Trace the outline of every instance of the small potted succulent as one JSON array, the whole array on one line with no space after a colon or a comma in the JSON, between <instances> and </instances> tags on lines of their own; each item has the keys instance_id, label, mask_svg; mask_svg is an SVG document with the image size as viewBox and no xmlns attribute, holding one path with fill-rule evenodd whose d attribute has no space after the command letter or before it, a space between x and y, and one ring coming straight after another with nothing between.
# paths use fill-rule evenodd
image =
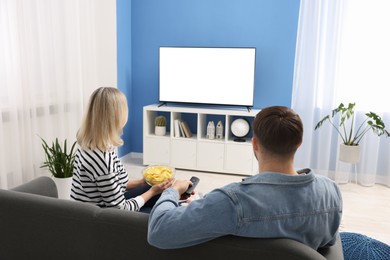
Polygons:
<instances>
[{"instance_id":1,"label":"small potted succulent","mask_svg":"<svg viewBox=\"0 0 390 260\"><path fill-rule=\"evenodd\" d=\"M70 199L70 192L73 173L73 164L75 157L74 150L76 143L75 141L68 152L67 148L67 140L65 139L63 146L59 143L58 138L49 146L47 142L41 137L42 142L42 146L45 153L45 160L41 168L48 168L48 169L52 175L57 187L59 198Z\"/></svg>"},{"instance_id":2,"label":"small potted succulent","mask_svg":"<svg viewBox=\"0 0 390 260\"><path fill-rule=\"evenodd\" d=\"M350 103L346 107L342 102L338 107L332 110L332 114L324 117L315 125L315 130L319 129L323 124L324 122L328 121L335 128L342 140L340 147L339 160L350 163L357 163L360 159L360 148L359 144L365 134L372 130L372 132L378 136L384 135L389 138L390 134L385 128L385 125L381 117L373 112L365 113L366 119L356 126L355 123L355 103ZM333 119L336 115L339 116L339 122L337 126L333 120Z\"/></svg>"},{"instance_id":3,"label":"small potted succulent","mask_svg":"<svg viewBox=\"0 0 390 260\"><path fill-rule=\"evenodd\" d=\"M161 115L155 118L155 135L162 136L166 135L166 120L165 116Z\"/></svg>"}]
</instances>

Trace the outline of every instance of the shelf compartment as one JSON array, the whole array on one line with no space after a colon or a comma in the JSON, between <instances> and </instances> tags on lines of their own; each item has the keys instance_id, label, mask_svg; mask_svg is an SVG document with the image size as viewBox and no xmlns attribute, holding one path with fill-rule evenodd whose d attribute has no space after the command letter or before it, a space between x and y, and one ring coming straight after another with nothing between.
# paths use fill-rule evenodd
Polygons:
<instances>
[{"instance_id":1,"label":"shelf compartment","mask_svg":"<svg viewBox=\"0 0 390 260\"><path fill-rule=\"evenodd\" d=\"M228 125L226 134L227 136L227 141L232 142L238 137L234 136L231 130L233 122L237 119L243 119L247 121L249 125L249 131L247 135L241 138L242 139L244 140L244 143L249 142L251 141L253 134L252 129L252 125L254 118L255 117L247 116L242 116L230 115L232 116L228 116L227 119Z\"/></svg>"},{"instance_id":2,"label":"shelf compartment","mask_svg":"<svg viewBox=\"0 0 390 260\"><path fill-rule=\"evenodd\" d=\"M169 138L170 134L171 130L170 132L171 127L170 120L171 117L169 112L152 110L147 110L149 111L144 111L144 113L146 117L147 120L145 121L144 119L144 134L147 136L156 136L155 133L155 119L156 117L161 115L165 117L166 119L166 133L165 137Z\"/></svg>"},{"instance_id":3,"label":"shelf compartment","mask_svg":"<svg viewBox=\"0 0 390 260\"><path fill-rule=\"evenodd\" d=\"M199 137L201 140L220 141L224 141L226 137L226 115L218 114L199 114L199 118L198 131L200 133ZM214 139L208 139L207 136L207 131L208 123L213 120L215 127L215 133L217 133L217 125L220 120L223 126L223 135L221 139L217 139L216 135Z\"/></svg>"}]
</instances>

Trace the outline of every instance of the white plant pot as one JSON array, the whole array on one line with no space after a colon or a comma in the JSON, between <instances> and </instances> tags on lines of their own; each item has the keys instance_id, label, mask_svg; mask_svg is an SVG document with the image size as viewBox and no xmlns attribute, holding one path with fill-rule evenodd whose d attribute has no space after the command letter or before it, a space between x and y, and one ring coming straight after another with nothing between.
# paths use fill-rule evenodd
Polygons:
<instances>
[{"instance_id":1,"label":"white plant pot","mask_svg":"<svg viewBox=\"0 0 390 260\"><path fill-rule=\"evenodd\" d=\"M165 136L166 134L166 126L155 126L155 135L160 136Z\"/></svg>"},{"instance_id":2,"label":"white plant pot","mask_svg":"<svg viewBox=\"0 0 390 260\"><path fill-rule=\"evenodd\" d=\"M58 194L58 198L61 199L70 199L71 189L72 181L72 177L64 178L59 178L53 177L53 179L57 187Z\"/></svg>"},{"instance_id":3,"label":"white plant pot","mask_svg":"<svg viewBox=\"0 0 390 260\"><path fill-rule=\"evenodd\" d=\"M340 144L339 156L339 160L344 162L351 163L358 163L360 160L360 147L359 145L353 146L346 145L342 143L343 144Z\"/></svg>"}]
</instances>

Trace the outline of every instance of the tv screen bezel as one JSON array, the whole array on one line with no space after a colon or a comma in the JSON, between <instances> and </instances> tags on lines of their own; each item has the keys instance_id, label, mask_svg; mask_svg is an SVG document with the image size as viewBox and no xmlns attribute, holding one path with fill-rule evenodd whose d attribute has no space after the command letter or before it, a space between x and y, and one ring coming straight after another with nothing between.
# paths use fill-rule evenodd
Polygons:
<instances>
[{"instance_id":1,"label":"tv screen bezel","mask_svg":"<svg viewBox=\"0 0 390 260\"><path fill-rule=\"evenodd\" d=\"M159 102L164 104L169 103L192 104L212 105L227 106L233 106L235 107L240 106L250 108L252 108L254 104L254 95L256 76L256 64L257 48L255 47L216 47L196 46L160 46L159 49L159 56L158 54L159 60L158 62L159 66L159 70L158 68L159 76L158 80L159 84ZM161 48L176 48L181 49L185 48L192 49L190 48L199 49L250 49L254 50L253 71L253 81L251 97L251 103L249 104L241 104L237 103L231 104L226 103L208 102L194 102L174 100L169 100L161 99L161 95L160 90L161 92L160 79L160 73L161 58L160 56Z\"/></svg>"}]
</instances>

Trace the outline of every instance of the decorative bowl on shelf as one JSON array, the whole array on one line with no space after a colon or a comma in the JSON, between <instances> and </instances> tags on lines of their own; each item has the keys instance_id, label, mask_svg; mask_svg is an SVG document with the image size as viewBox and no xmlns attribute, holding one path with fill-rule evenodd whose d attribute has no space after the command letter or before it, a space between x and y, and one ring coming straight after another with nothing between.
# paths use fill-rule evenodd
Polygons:
<instances>
[{"instance_id":1,"label":"decorative bowl on shelf","mask_svg":"<svg viewBox=\"0 0 390 260\"><path fill-rule=\"evenodd\" d=\"M160 184L166 181L167 180L174 178L175 174L175 168L169 167L170 166L156 165L152 165L147 167L142 170L142 174L146 183L152 186L155 185Z\"/></svg>"}]
</instances>

